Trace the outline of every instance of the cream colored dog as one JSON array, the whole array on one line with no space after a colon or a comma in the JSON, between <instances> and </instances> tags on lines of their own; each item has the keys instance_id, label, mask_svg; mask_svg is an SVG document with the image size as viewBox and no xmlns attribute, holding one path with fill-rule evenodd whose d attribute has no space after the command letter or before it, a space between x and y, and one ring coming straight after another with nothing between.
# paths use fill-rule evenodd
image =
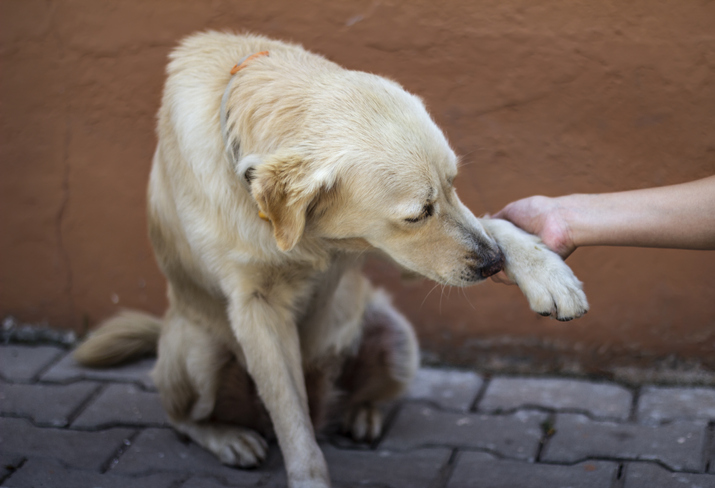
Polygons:
<instances>
[{"instance_id":1,"label":"cream colored dog","mask_svg":"<svg viewBox=\"0 0 715 488\"><path fill-rule=\"evenodd\" d=\"M266 456L265 436L273 429L282 450L291 487L329 487L328 469L314 436L314 426L332 410L339 409L355 439L373 439L380 434L381 420L376 405L401 393L418 367L418 347L411 325L360 272L361 256L366 250L379 250L402 266L446 285L470 286L501 270L521 287L534 311L563 320L581 316L589 308L580 283L562 260L530 235L501 220L477 219L459 200L452 186L458 159L418 98L381 76L347 70L300 47L260 37L208 32L186 38L171 55L158 125L158 138L149 187L149 232L160 265L169 282L169 308L163 320L131 312L110 320L76 351L77 359L89 365L112 364L159 346L153 377L173 426L229 464L252 467ZM238 64L241 57L267 51Z\"/></svg>"}]
</instances>

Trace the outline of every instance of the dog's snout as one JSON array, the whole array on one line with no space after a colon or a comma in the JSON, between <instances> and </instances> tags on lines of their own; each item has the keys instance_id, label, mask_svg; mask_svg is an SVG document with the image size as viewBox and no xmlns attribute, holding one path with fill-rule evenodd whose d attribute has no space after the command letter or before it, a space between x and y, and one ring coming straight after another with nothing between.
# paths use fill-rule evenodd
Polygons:
<instances>
[{"instance_id":1,"label":"dog's snout","mask_svg":"<svg viewBox=\"0 0 715 488\"><path fill-rule=\"evenodd\" d=\"M489 259L479 268L479 273L481 278L485 279L500 272L504 268L505 259L504 255L501 250L497 250L496 253L490 255Z\"/></svg>"}]
</instances>

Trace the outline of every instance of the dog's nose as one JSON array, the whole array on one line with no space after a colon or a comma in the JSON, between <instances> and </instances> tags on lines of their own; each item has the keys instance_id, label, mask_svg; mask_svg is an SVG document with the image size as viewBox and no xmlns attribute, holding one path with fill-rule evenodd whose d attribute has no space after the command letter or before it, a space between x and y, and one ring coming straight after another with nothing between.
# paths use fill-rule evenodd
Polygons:
<instances>
[{"instance_id":1,"label":"dog's nose","mask_svg":"<svg viewBox=\"0 0 715 488\"><path fill-rule=\"evenodd\" d=\"M499 249L494 255L490 256L490 258L483 266L479 268L479 272L482 278L485 279L499 272L504 268L505 258L502 252Z\"/></svg>"}]
</instances>

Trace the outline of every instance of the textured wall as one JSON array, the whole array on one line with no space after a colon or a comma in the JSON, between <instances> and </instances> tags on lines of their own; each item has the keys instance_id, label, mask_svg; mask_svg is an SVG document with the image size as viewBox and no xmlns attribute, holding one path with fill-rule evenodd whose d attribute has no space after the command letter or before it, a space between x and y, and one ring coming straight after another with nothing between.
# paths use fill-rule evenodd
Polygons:
<instances>
[{"instance_id":1,"label":"textured wall","mask_svg":"<svg viewBox=\"0 0 715 488\"><path fill-rule=\"evenodd\" d=\"M715 3L700 1L467 1L437 2L249 1L0 1L0 219L0 313L80 331L124 306L163 312L165 285L152 257L145 230L145 189L154 143L154 115L158 107L167 53L179 38L199 29L244 29L298 42L347 67L387 75L421 96L465 162L456 186L465 203L478 214L496 211L511 200L537 193L603 192L682 182L715 173ZM521 355L525 364L540 363L557 367L574 360L590 368L675 355L715 362L715 252L593 248L578 250L568 261L585 284L593 308L586 318L565 324L533 316L517 288L487 283L470 290L434 288L434 284L400 285L397 273L376 262L370 265L370 272L392 288L400 305L417 325L424 347L453 361L474 362L488 349Z\"/></svg>"}]
</instances>

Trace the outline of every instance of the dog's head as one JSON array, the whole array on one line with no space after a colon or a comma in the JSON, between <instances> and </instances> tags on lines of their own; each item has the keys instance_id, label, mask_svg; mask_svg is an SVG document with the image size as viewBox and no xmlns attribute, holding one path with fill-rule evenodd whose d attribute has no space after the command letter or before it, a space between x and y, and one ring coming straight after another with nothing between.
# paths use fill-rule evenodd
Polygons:
<instances>
[{"instance_id":1,"label":"dog's head","mask_svg":"<svg viewBox=\"0 0 715 488\"><path fill-rule=\"evenodd\" d=\"M475 283L499 271L503 265L504 258L495 241L488 235L475 217L460 201L452 184L457 172L457 159L443 134L431 119L420 99L408 93L397 84L375 75L346 71L343 80L332 89L326 90L306 104L307 113L293 145L287 145L268 156L246 175L251 182L251 191L261 210L271 220L279 249L290 251L306 234L341 245L368 245L379 249L403 266L444 284L463 286Z\"/></svg>"}]
</instances>

